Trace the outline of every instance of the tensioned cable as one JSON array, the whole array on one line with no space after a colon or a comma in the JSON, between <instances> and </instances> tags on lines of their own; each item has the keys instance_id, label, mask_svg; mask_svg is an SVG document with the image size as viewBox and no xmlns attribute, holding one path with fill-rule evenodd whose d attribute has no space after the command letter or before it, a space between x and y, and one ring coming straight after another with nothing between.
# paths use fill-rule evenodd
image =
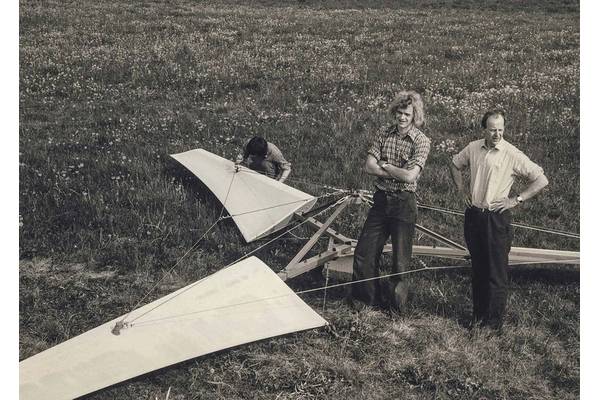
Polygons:
<instances>
[{"instance_id":1,"label":"tensioned cable","mask_svg":"<svg viewBox=\"0 0 600 400\"><path fill-rule=\"evenodd\" d=\"M175 267L199 242L221 219L223 219L235 216L233 215L223 218L222 217L225 207L225 199L219 218L190 250L183 255L176 263L151 290L152 292L157 285L161 282L168 273L172 271ZM241 257L237 260L223 268L222 270L247 257L276 240L285 234L302 225L308 221L304 221L299 224L284 232L275 238ZM525 224L512 223L515 226L532 229L550 233L560 234L572 237L579 237L579 235L567 232L524 225ZM428 208L437 211L461 215L463 214L453 210L418 204L422 208ZM267 210L268 209L295 203L300 201L296 201L288 203L274 206L239 214L240 215ZM339 193L345 191L344 189L334 188L333 187L319 184L320 187L336 190ZM347 196L322 211L323 212L336 205L347 198ZM245 169L239 171L260 174L259 172ZM326 197L337 194L335 193L330 193L325 195L316 197L319 198ZM407 273L417 272L426 269L436 269L437 268L425 268L424 269L409 271ZM149 311L149 312L173 298L176 296L173 296ZM230 183L226 199L229 195L229 191L235 175L234 174ZM134 308L135 309L149 294L148 292L144 297ZM315 183L297 180L298 181L304 183L318 185ZM144 315L148 313L147 312L132 320L132 322ZM131 311L121 320L124 321L126 317L130 315ZM369 191L362 191L365 195ZM331 287L341 286L339 285L335 285ZM299 200L302 201L309 201L307 200ZM197 282L200 283L203 279ZM436 267L439 269L442 267Z\"/></svg>"},{"instance_id":2,"label":"tensioned cable","mask_svg":"<svg viewBox=\"0 0 600 400\"><path fill-rule=\"evenodd\" d=\"M510 224L513 225L511 226L527 229L549 233L558 235L563 236L575 238L580 238L580 234L575 233L562 230L554 229L550 228L546 228L538 226L515 222ZM420 208L427 209L444 213L453 215L464 216L464 212L447 208L434 206L425 204L419 202L417 205Z\"/></svg>"},{"instance_id":3,"label":"tensioned cable","mask_svg":"<svg viewBox=\"0 0 600 400\"><path fill-rule=\"evenodd\" d=\"M219 270L215 274L225 270L229 267L253 254L262 248L268 245L276 240L280 237L289 232L308 222L308 220L304 220L288 230L285 231L276 237L260 246L250 252L245 254L236 260L227 265ZM213 274L199 280L193 284L189 286L184 290L172 296L141 314L137 316L129 322L127 323L130 327L134 321L138 319L182 294L186 291L192 288L214 274ZM348 198L348 196L346 196L339 200L317 214L317 215L323 213L331 208L340 204ZM128 316L133 310L126 315ZM120 321L123 322L125 318Z\"/></svg>"},{"instance_id":4,"label":"tensioned cable","mask_svg":"<svg viewBox=\"0 0 600 400\"><path fill-rule=\"evenodd\" d=\"M314 197L307 199L303 199L284 203L259 209L249 211L236 214L228 215L230 216L223 217L223 219L226 219L235 217L249 214L259 212L289 205L301 202L307 202L313 199L319 199L332 196L336 194L325 194L325 195Z\"/></svg>"},{"instance_id":5,"label":"tensioned cable","mask_svg":"<svg viewBox=\"0 0 600 400\"><path fill-rule=\"evenodd\" d=\"M348 282L331 285L289 293L232 304L212 308L204 309L183 314L175 315L157 319L145 321L136 324L132 323L135 319L129 323L129 327L138 326L144 326L155 323L162 322L202 313L251 304L290 296L294 295L298 295L326 290L334 288L352 285L369 281L397 276L401 275L405 275L428 270L442 270L449 269L470 268L470 266L464 265L458 266L425 267L412 270L395 273Z\"/></svg>"},{"instance_id":6,"label":"tensioned cable","mask_svg":"<svg viewBox=\"0 0 600 400\"><path fill-rule=\"evenodd\" d=\"M222 220L228 219L239 216L255 213L280 207L297 203L303 202L307 202L311 200L317 200L338 195L345 194L347 193L329 193L319 196L314 196L310 198L306 199L302 199L279 204L259 209L252 210L240 213L234 214L229 215L224 217L219 217L219 221Z\"/></svg>"},{"instance_id":7,"label":"tensioned cable","mask_svg":"<svg viewBox=\"0 0 600 400\"><path fill-rule=\"evenodd\" d=\"M531 225L527 225L520 223L516 222L511 224L512 226L522 228L544 232L569 237L575 238L579 238L581 236L579 234L553 229L544 228ZM462 216L464 217L464 213L454 210L446 208L422 204L418 203L418 207L426 209L430 209L435 211L444 212L450 214ZM361 199L368 204L372 206L374 202L373 200L368 198L368 191L361 191ZM317 197L321 198L336 194L337 193L332 193L330 194ZM336 189L342 191L345 189Z\"/></svg>"},{"instance_id":8,"label":"tensioned cable","mask_svg":"<svg viewBox=\"0 0 600 400\"><path fill-rule=\"evenodd\" d=\"M510 260L508 265L513 266L520 266L540 264L565 264L577 262L578 264L580 260L579 258L574 258L572 259L567 259L545 260L536 260L520 262L516 261L517 262L510 262Z\"/></svg>"},{"instance_id":9,"label":"tensioned cable","mask_svg":"<svg viewBox=\"0 0 600 400\"><path fill-rule=\"evenodd\" d=\"M306 180L288 177L286 181L301 183L311 185L324 189L328 189L338 191L345 192L352 191L349 189L345 189L334 187L333 186L315 182L308 181ZM255 174L269 177L268 173L262 173L264 172L257 171L244 167L244 169L240 169L239 172L243 172L251 174Z\"/></svg>"},{"instance_id":10,"label":"tensioned cable","mask_svg":"<svg viewBox=\"0 0 600 400\"><path fill-rule=\"evenodd\" d=\"M535 227L531 227L518 223L512 223L511 225L513 226L531 229L556 234L561 234L565 236L579 238L579 235L572 234L568 232L551 230L547 230L540 228ZM456 212L453 210L438 208L431 206L425 206L422 208L426 208L438 211L449 211L454 214L464 216L463 213ZM545 263L553 263L557 261L534 261L536 262L520 263L516 265L522 265L540 263L540 264ZM371 206L373 204L373 200L368 199L365 195L360 197ZM567 260L568 261L579 261L575 259ZM447 258L454 258L452 257L444 257Z\"/></svg>"},{"instance_id":11,"label":"tensioned cable","mask_svg":"<svg viewBox=\"0 0 600 400\"><path fill-rule=\"evenodd\" d=\"M424 267L412 270L395 273L374 277L348 282L336 284L325 287L314 288L296 292L293 294L302 294L314 292L322 290L327 289L346 286L369 281L391 277L403 275L410 274L427 270L444 270L449 269L468 268L472 267L469 265L462 265L458 266L451 266L429 267Z\"/></svg>"},{"instance_id":12,"label":"tensioned cable","mask_svg":"<svg viewBox=\"0 0 600 400\"><path fill-rule=\"evenodd\" d=\"M550 233L562 236L574 238L580 238L580 234L569 232L552 229L544 228L536 226L522 224L520 223L512 223L511 225L516 227L523 228L531 230L538 231L546 233Z\"/></svg>"},{"instance_id":13,"label":"tensioned cable","mask_svg":"<svg viewBox=\"0 0 600 400\"><path fill-rule=\"evenodd\" d=\"M329 283L330 271L329 273L329 268L326 264L325 269L325 288L323 291L323 300L322 309L324 313L326 309L327 295L327 290Z\"/></svg>"},{"instance_id":14,"label":"tensioned cable","mask_svg":"<svg viewBox=\"0 0 600 400\"><path fill-rule=\"evenodd\" d=\"M260 246L227 265L215 273L218 273L224 270L245 258L249 257L251 255L276 240L280 237L289 232L297 228L307 222L309 220L305 220L290 229L283 232L279 235L268 242ZM191 285L183 291L169 298L143 313L132 320L129 324L134 321L145 315L181 294L207 279L210 275L204 278L203 278ZM330 206L320 212L319 214L323 213L333 207L337 205L346 200L348 196L346 196Z\"/></svg>"},{"instance_id":15,"label":"tensioned cable","mask_svg":"<svg viewBox=\"0 0 600 400\"><path fill-rule=\"evenodd\" d=\"M134 310L152 293L158 286L177 266L191 251L193 251L200 242L223 218L222 218L232 185L236 174L233 174L232 178L229 184L225 199L218 218L198 240L193 244L191 248L186 251L175 263L149 290L136 304L120 321L122 323L131 313Z\"/></svg>"},{"instance_id":16,"label":"tensioned cable","mask_svg":"<svg viewBox=\"0 0 600 400\"><path fill-rule=\"evenodd\" d=\"M308 181L300 179L291 178L287 178L287 180L291 180L293 182L305 184L324 189L327 189L337 191L341 191L346 192L351 191L351 189L345 188L340 188L336 187L326 184Z\"/></svg>"},{"instance_id":17,"label":"tensioned cable","mask_svg":"<svg viewBox=\"0 0 600 400\"><path fill-rule=\"evenodd\" d=\"M432 206L420 203L418 205L419 208L428 209L455 215L464 216L464 212L459 212L459 211L441 207Z\"/></svg>"},{"instance_id":18,"label":"tensioned cable","mask_svg":"<svg viewBox=\"0 0 600 400\"><path fill-rule=\"evenodd\" d=\"M580 238L579 234L561 230L541 227L515 222L510 224L515 227L533 230L553 234L574 238ZM455 215L464 216L464 213L459 211L446 208L433 206L418 202L418 208L428 209L436 211ZM287 180L313 185L322 188L335 190L341 192L350 192L350 189L342 189L323 184L292 178L287 178ZM372 197L373 192L368 190L360 190L361 197L367 204L372 205L374 201L367 197ZM252 173L265 175L260 172L249 169L244 169L240 170L248 173Z\"/></svg>"},{"instance_id":19,"label":"tensioned cable","mask_svg":"<svg viewBox=\"0 0 600 400\"><path fill-rule=\"evenodd\" d=\"M300 217L308 219L314 217L312 216L318 215L324 210L335 204L338 200L333 201L313 208L300 214L295 214ZM293 237L289 238L282 238L280 236L278 240L309 240L311 237L301 237L296 235L290 231L287 232ZM260 238L253 241L261 241L270 240L269 238ZM285 226L271 233L272 234L276 233L285 228ZM326 239L326 237L322 236L318 239ZM320 197L326 197L326 195Z\"/></svg>"},{"instance_id":20,"label":"tensioned cable","mask_svg":"<svg viewBox=\"0 0 600 400\"><path fill-rule=\"evenodd\" d=\"M545 228L537 226L515 222L510 224L513 226L548 233L569 237L576 238L580 238L579 234L566 231L549 228ZM464 216L464 212L461 212L456 210L419 203L418 207L425 209L428 209L444 213L455 215Z\"/></svg>"},{"instance_id":21,"label":"tensioned cable","mask_svg":"<svg viewBox=\"0 0 600 400\"><path fill-rule=\"evenodd\" d=\"M236 216L262 211L281 206L282 205L277 205L261 209L233 215L222 217L224 212L232 184L235 177L235 173L230 183L219 217L199 239L194 244L191 248L186 251L176 262L153 286L121 320L121 324L131 313L131 312L137 308L175 268L190 252L192 252L205 236L222 220ZM247 255L249 255L268 244L269 244L275 240L271 240ZM319 214L340 203L339 199L338 202L334 203L329 207L320 212ZM321 195L315 198L317 199L330 196L331 194ZM281 236L290 231L286 231L276 238L277 239ZM297 225L291 229L293 229L301 225ZM304 199L300 201L307 201L309 200ZM285 204L290 204L295 202L287 203Z\"/></svg>"},{"instance_id":22,"label":"tensioned cable","mask_svg":"<svg viewBox=\"0 0 600 400\"><path fill-rule=\"evenodd\" d=\"M221 218L226 208L226 204L229 197L229 196L233 182L236 176L236 174L234 173L228 187L221 211L219 215L218 219L222 219Z\"/></svg>"},{"instance_id":23,"label":"tensioned cable","mask_svg":"<svg viewBox=\"0 0 600 400\"><path fill-rule=\"evenodd\" d=\"M143 314L130 322L128 326L144 326L150 324L164 321L193 315L205 312L213 311L261 302L289 296L293 294L298 295L320 291L326 291L333 288L342 287L375 280L425 271L446 270L450 269L471 268L471 265L460 265L458 266L425 267L412 270L395 273L357 280L338 284L330 285L327 284L321 287L299 291L288 294L286 294L264 298L238 303L207 309L200 310L184 314L176 315L153 320L146 321L136 324L132 324L136 319L140 318ZM538 261L539 262L519 263L521 265L543 263ZM207 278L203 278L199 283Z\"/></svg>"},{"instance_id":24,"label":"tensioned cable","mask_svg":"<svg viewBox=\"0 0 600 400\"><path fill-rule=\"evenodd\" d=\"M278 240L283 241L289 241L304 240L308 240L311 238L309 237L302 237L295 234L291 232L287 232L293 237L285 238L281 238ZM253 241L255 242L263 241L267 240L271 240L268 238L263 238L261 239L257 239ZM318 239L327 239L327 237L323 236L322 236Z\"/></svg>"}]
</instances>

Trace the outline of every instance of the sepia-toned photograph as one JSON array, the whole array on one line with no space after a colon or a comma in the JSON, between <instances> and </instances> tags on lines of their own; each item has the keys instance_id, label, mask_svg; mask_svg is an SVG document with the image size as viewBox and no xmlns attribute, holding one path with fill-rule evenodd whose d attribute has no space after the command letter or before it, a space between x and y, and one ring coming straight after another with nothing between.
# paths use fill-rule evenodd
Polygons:
<instances>
[{"instance_id":1,"label":"sepia-toned photograph","mask_svg":"<svg viewBox=\"0 0 600 400\"><path fill-rule=\"evenodd\" d=\"M19 0L18 9L18 184L18 302L18 395L20 400L178 400L241 399L573 400L582 398L580 354L580 18L582 11L578 0L244 0L80 0Z\"/></svg>"}]
</instances>

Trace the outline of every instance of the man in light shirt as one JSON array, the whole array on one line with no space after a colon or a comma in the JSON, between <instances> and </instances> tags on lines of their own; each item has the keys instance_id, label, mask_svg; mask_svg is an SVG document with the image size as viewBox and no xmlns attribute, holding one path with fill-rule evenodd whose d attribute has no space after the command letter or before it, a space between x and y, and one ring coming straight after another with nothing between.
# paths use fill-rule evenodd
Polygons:
<instances>
[{"instance_id":1,"label":"man in light shirt","mask_svg":"<svg viewBox=\"0 0 600 400\"><path fill-rule=\"evenodd\" d=\"M549 183L542 168L533 162L523 153L503 138L505 118L503 111L488 111L482 118L482 125L484 138L470 143L451 160L450 167L452 178L467 207L465 214L464 231L466 243L471 255L472 271L473 323L478 325L487 326L501 332L506 307L508 279L507 275L508 257L512 240L511 209L532 198ZM510 190L516 176L522 176L529 181L528 186L518 194L510 196ZM461 169L470 168L470 188L464 186Z\"/></svg>"}]
</instances>

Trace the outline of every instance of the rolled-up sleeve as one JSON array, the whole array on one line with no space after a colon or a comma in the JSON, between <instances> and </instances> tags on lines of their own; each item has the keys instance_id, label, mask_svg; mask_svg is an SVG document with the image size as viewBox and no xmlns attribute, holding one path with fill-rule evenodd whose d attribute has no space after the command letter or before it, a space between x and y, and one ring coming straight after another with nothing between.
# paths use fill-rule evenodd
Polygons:
<instances>
[{"instance_id":1,"label":"rolled-up sleeve","mask_svg":"<svg viewBox=\"0 0 600 400\"><path fill-rule=\"evenodd\" d=\"M281 151L273 144L269 144L269 160L275 163L279 166L281 170L291 170L291 163L286 160L283 155Z\"/></svg>"},{"instance_id":2,"label":"rolled-up sleeve","mask_svg":"<svg viewBox=\"0 0 600 400\"><path fill-rule=\"evenodd\" d=\"M430 151L430 146L431 140L424 135L425 134L421 134L415 138L415 150L413 155L408 161L406 165L406 169L410 169L415 166L419 166L422 170L424 167Z\"/></svg>"},{"instance_id":3,"label":"rolled-up sleeve","mask_svg":"<svg viewBox=\"0 0 600 400\"><path fill-rule=\"evenodd\" d=\"M368 151L368 155L369 154L373 156L379 161L381 158L381 152L383 147L383 143L385 139L385 131L384 129L380 129L377 133L376 137Z\"/></svg>"},{"instance_id":4,"label":"rolled-up sleeve","mask_svg":"<svg viewBox=\"0 0 600 400\"><path fill-rule=\"evenodd\" d=\"M455 166L460 170L464 169L465 167L469 166L469 154L471 145L469 145L464 148L457 154L452 157L452 161L454 165Z\"/></svg>"},{"instance_id":5,"label":"rolled-up sleeve","mask_svg":"<svg viewBox=\"0 0 600 400\"><path fill-rule=\"evenodd\" d=\"M539 177L544 174L544 169L532 161L524 154L524 153L520 152L515 155L513 167L513 173L516 175L521 176L526 178L530 181L534 181Z\"/></svg>"}]
</instances>

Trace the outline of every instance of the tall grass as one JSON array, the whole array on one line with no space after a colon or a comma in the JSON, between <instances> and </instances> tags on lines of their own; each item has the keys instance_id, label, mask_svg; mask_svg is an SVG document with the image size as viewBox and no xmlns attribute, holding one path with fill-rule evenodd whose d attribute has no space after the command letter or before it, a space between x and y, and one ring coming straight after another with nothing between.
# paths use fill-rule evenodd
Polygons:
<instances>
[{"instance_id":1,"label":"tall grass","mask_svg":"<svg viewBox=\"0 0 600 400\"><path fill-rule=\"evenodd\" d=\"M506 138L543 166L551 185L514 215L514 221L570 231L579 230L579 45L578 4L573 2L410 2L282 2L254 1L241 6L228 1L129 2L111 1L22 1L20 10L20 157L21 357L25 357L82 332L128 308L192 246L221 213L220 203L190 174L167 155L199 147L233 160L247 138L258 134L277 144L294 166L291 178L345 188L371 188L371 180L361 169L375 130L388 120L384 110L397 91L407 88L423 93L428 121L424 132L432 139L432 151L418 187L421 202L459 210L446 166L449 155L480 136L479 117L489 108L502 107L508 114ZM97 398L154 398L172 385L183 398L391 398L576 398L578 387L578 274L564 268L528 268L512 273L512 292L507 339L469 338L462 323L469 316L468 275L460 273L415 276L411 312L403 317L375 312L352 314L334 297L325 316L333 323L330 329L281 338L216 355L98 394ZM156 296L216 270L257 247L245 244L230 220L220 223L170 275ZM578 241L517 229L515 245L577 250ZM420 222L460 241L462 237L462 218L422 210ZM288 236L279 245L261 250L258 255L279 270L303 244ZM337 227L355 237L363 223L366 209L355 206L340 218ZM322 194L318 186L289 181L306 192ZM290 283L296 287L323 284L309 277ZM320 305L320 298L308 297L310 304Z\"/></svg>"}]
</instances>

